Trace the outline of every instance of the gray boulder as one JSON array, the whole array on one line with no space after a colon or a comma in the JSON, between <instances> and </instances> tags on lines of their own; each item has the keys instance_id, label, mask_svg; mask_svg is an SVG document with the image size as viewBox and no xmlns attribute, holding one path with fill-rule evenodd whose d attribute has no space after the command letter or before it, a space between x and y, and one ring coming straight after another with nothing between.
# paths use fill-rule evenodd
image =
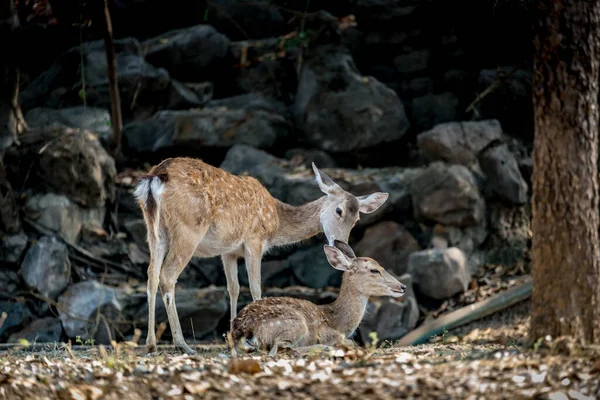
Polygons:
<instances>
[{"instance_id":1,"label":"gray boulder","mask_svg":"<svg viewBox=\"0 0 600 400\"><path fill-rule=\"evenodd\" d=\"M300 74L296 96L292 109L297 126L308 143L321 149L332 152L350 152L397 140L403 136L410 126L403 104L395 92L374 78L360 75L351 56L341 50L325 46L317 47L311 58L304 61Z\"/></svg>"},{"instance_id":2,"label":"gray boulder","mask_svg":"<svg viewBox=\"0 0 600 400\"><path fill-rule=\"evenodd\" d=\"M500 124L497 120L483 120L481 121L449 122L439 124L435 126L430 130L420 133L417 137L417 144L426 156L432 160L444 161L450 163L468 166L477 161L477 158L481 151L494 142L502 140L502 128Z\"/></svg>"},{"instance_id":3,"label":"gray boulder","mask_svg":"<svg viewBox=\"0 0 600 400\"><path fill-rule=\"evenodd\" d=\"M449 298L459 293L466 291L471 278L466 256L460 249L453 247L442 249L430 249L412 253L409 258L409 273L413 276L418 291L432 298L441 300Z\"/></svg>"},{"instance_id":4,"label":"gray boulder","mask_svg":"<svg viewBox=\"0 0 600 400\"><path fill-rule=\"evenodd\" d=\"M469 169L461 165L448 165L442 162L433 162L410 183L410 192L412 197L415 217L422 221L430 221L460 227L474 226L484 224L485 214L485 202L479 191L475 178Z\"/></svg>"},{"instance_id":5,"label":"gray boulder","mask_svg":"<svg viewBox=\"0 0 600 400\"><path fill-rule=\"evenodd\" d=\"M115 338L113 329L120 316L121 305L117 299L115 290L98 282L89 280L77 283L72 286L58 298L59 310L59 316L66 334L71 340L80 337L83 342L93 338L96 344L110 344L110 338ZM102 317L97 317L99 312Z\"/></svg>"},{"instance_id":6,"label":"gray boulder","mask_svg":"<svg viewBox=\"0 0 600 400\"><path fill-rule=\"evenodd\" d=\"M487 149L479 155L479 161L481 168L487 179L489 188L498 196L502 199L510 203L517 205L524 205L528 200L528 185L523 177L517 161L515 157L506 144L499 144L498 146L494 146Z\"/></svg>"},{"instance_id":7,"label":"gray boulder","mask_svg":"<svg viewBox=\"0 0 600 400\"><path fill-rule=\"evenodd\" d=\"M229 51L229 39L224 35L216 31L212 25L196 25L194 26L169 31L141 43L146 52L146 60L155 67L166 69L172 77L180 81L193 82L202 82L211 80L222 69L224 61Z\"/></svg>"},{"instance_id":8,"label":"gray boulder","mask_svg":"<svg viewBox=\"0 0 600 400\"><path fill-rule=\"evenodd\" d=\"M21 266L21 274L27 286L37 291L42 295L53 300L66 288L70 280L71 274L71 266L68 251L65 245L54 236L43 236L27 252Z\"/></svg>"},{"instance_id":9,"label":"gray boulder","mask_svg":"<svg viewBox=\"0 0 600 400\"><path fill-rule=\"evenodd\" d=\"M58 233L67 240L74 243L78 240L84 224L88 224L92 226L102 226L104 221L106 209L104 207L96 208L83 208L71 201L65 196L59 195L52 193L45 194L36 194L26 200L25 207L26 211L31 218L44 227Z\"/></svg>"}]
</instances>

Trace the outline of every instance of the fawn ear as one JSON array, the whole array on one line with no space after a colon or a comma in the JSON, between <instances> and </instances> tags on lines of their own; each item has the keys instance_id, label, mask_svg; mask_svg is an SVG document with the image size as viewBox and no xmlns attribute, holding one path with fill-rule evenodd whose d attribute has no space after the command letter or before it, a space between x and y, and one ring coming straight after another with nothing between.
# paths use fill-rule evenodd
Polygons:
<instances>
[{"instance_id":1,"label":"fawn ear","mask_svg":"<svg viewBox=\"0 0 600 400\"><path fill-rule=\"evenodd\" d=\"M338 184L337 184L326 174L323 171L319 170L313 162L312 167L316 177L319 186L322 192L329 195L334 194L340 191L341 189Z\"/></svg>"},{"instance_id":2,"label":"fawn ear","mask_svg":"<svg viewBox=\"0 0 600 400\"><path fill-rule=\"evenodd\" d=\"M324 245L324 250L328 261L332 267L338 270L345 271L349 271L352 264L352 260L347 257L342 251L335 247L327 245Z\"/></svg>"},{"instance_id":3,"label":"fawn ear","mask_svg":"<svg viewBox=\"0 0 600 400\"><path fill-rule=\"evenodd\" d=\"M336 239L334 241L334 246L345 254L351 260L356 258L356 256L352 248L346 243Z\"/></svg>"},{"instance_id":4,"label":"fawn ear","mask_svg":"<svg viewBox=\"0 0 600 400\"><path fill-rule=\"evenodd\" d=\"M384 204L387 199L388 199L389 195L388 193L381 192L377 192L370 195L360 196L356 197L359 202L359 211L362 213L371 213L375 211Z\"/></svg>"}]
</instances>

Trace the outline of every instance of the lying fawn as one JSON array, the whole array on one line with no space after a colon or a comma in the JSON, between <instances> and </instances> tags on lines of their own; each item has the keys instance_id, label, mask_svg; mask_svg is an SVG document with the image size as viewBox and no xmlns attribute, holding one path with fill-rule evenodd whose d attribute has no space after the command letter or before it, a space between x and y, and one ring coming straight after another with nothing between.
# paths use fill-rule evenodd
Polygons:
<instances>
[{"instance_id":1,"label":"lying fawn","mask_svg":"<svg viewBox=\"0 0 600 400\"><path fill-rule=\"evenodd\" d=\"M335 247L325 245L324 249L329 263L335 268L344 272L338 298L332 303L324 305L317 305L305 300L286 297L265 298L245 306L233 322L232 337L234 345L231 353L236 354L236 349L245 338L250 347L256 347L262 350L270 349L269 355L276 355L278 347L284 345L289 347L322 345L333 346L342 343L354 333L364 315L369 296L385 296L400 297L406 292L406 286L397 280L374 260L366 257L356 257L349 245L335 239Z\"/></svg>"},{"instance_id":2,"label":"lying fawn","mask_svg":"<svg viewBox=\"0 0 600 400\"><path fill-rule=\"evenodd\" d=\"M388 193L379 192L357 197L345 191L316 166L312 165L319 187L327 195L299 207L286 204L272 197L266 188L255 178L248 176L238 176L194 158L168 158L152 168L138 183L135 193L147 227L150 256L147 291L149 311L147 343L148 352L156 351L155 322L155 298L160 285L174 343L180 350L189 354L195 353L184 341L177 313L174 292L176 281L192 256L203 258L221 256L225 272L230 300L230 322L237 316L237 304L239 289L237 260L241 257L245 258L252 300L261 299L261 261L263 254L273 247L295 243L324 232L329 244L333 244L335 239L347 241L351 230L359 219L359 212L370 213L378 209L388 198Z\"/></svg>"}]
</instances>

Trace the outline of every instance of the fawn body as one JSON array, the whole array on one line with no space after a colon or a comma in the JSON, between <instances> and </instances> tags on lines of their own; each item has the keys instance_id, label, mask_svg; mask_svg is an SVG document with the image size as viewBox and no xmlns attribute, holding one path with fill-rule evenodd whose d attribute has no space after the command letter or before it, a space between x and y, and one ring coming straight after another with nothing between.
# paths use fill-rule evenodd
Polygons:
<instances>
[{"instance_id":1,"label":"fawn body","mask_svg":"<svg viewBox=\"0 0 600 400\"><path fill-rule=\"evenodd\" d=\"M150 256L147 291L149 311L147 345L148 353L156 350L155 325L155 297L160 286L175 346L189 354L195 353L184 341L176 309L174 290L177 279L193 255L202 258L221 256L225 272L230 300L231 322L237 314L239 290L237 259L241 257L245 258L252 300L261 299L261 258L269 248L300 242L323 231L330 244L336 239L347 241L351 230L359 219L359 212L368 213L375 211L387 200L389 194L380 192L357 197L345 191L313 164L313 169L318 183L325 196L300 206L292 206L275 199L257 179L249 176L238 176L195 159L182 157L167 159L152 168L138 183L135 193L147 227Z\"/></svg>"},{"instance_id":2,"label":"fawn body","mask_svg":"<svg viewBox=\"0 0 600 400\"><path fill-rule=\"evenodd\" d=\"M332 303L324 305L317 305L305 300L285 297L265 298L254 302L243 308L233 322L232 337L234 343L233 354L244 337L253 346L263 349L270 349L270 355L276 354L278 347L284 345L292 347L322 345L334 346L341 343L353 334L363 318L369 296L384 296L401 297L407 288L371 258L355 256L349 245L335 240L335 247L325 245L324 249L329 263L335 268L344 272L338 298Z\"/></svg>"}]
</instances>

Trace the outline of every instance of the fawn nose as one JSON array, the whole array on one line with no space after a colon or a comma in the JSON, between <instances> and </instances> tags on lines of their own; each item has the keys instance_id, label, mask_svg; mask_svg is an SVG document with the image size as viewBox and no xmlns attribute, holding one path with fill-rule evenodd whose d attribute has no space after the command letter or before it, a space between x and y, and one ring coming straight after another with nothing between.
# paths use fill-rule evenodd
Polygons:
<instances>
[{"instance_id":1,"label":"fawn nose","mask_svg":"<svg viewBox=\"0 0 600 400\"><path fill-rule=\"evenodd\" d=\"M401 283L401 288L402 292L405 292L406 290L406 285L402 284Z\"/></svg>"}]
</instances>

